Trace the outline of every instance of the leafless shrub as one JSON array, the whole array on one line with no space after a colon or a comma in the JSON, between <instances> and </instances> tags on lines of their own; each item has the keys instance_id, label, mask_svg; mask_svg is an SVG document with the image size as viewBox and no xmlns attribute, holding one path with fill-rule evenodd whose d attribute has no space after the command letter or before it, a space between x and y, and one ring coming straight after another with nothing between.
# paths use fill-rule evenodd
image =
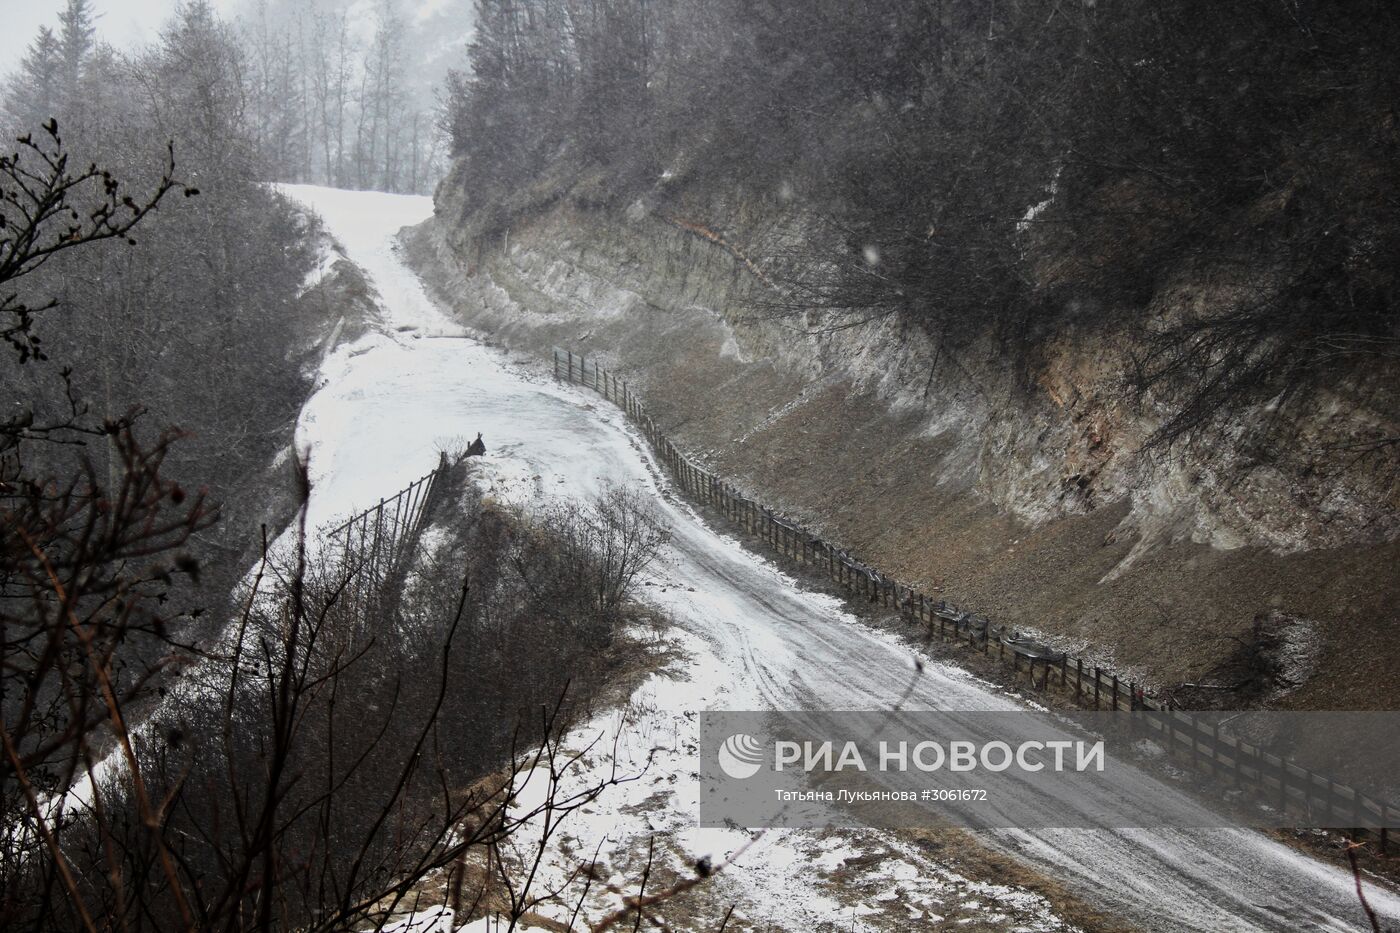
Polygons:
<instances>
[{"instance_id":1,"label":"leafless shrub","mask_svg":"<svg viewBox=\"0 0 1400 933\"><path fill-rule=\"evenodd\" d=\"M492 666L523 653L525 662L569 676L557 655L566 638L595 628L528 627L533 602L508 599L531 591L518 579L507 592L476 596L472 568L456 567L455 597L444 602L445 581L420 593L414 606L398 611L385 599L374 616L343 600L364 564L312 547L299 534L286 555L270 556L247 586L244 611L227 637L175 683L167 703L135 725L120 696L107 688L122 660L120 648L84 656L97 688L83 689L69 671L54 688L54 699L96 709L72 727L70 739L81 752L61 776L36 788L23 768L6 820L12 845L4 857L7 920L43 929L238 927L320 929L377 926L413 907L425 877L457 866L474 849L498 851L520 827L549 826L627 777L615 772L581 782L572 775L580 755L561 752L562 735L572 721L564 684L550 677L493 676ZM547 570L561 573L550 588L608 619L663 535L632 497L612 493L591 507L550 509L551 522L507 533L518 549L478 555L475 563L509 575L531 567L533 583ZM511 807L522 773L541 767L551 783L543 803L523 813ZM557 892L530 894L533 872L503 877L516 919ZM95 723L104 717L120 752L104 761L92 742ZM483 529L480 514L463 537L477 543L506 525ZM504 764L504 779L482 783L477 777ZM547 560L537 557L555 532L562 535ZM416 613L414 637L401 638L403 622ZM446 609L435 626L424 626L425 613ZM558 689L552 704L534 702L547 690ZM50 892L60 892L63 909L52 909ZM61 616L49 628L67 629Z\"/></svg>"},{"instance_id":2,"label":"leafless shrub","mask_svg":"<svg viewBox=\"0 0 1400 933\"><path fill-rule=\"evenodd\" d=\"M623 608L632 595L638 575L653 562L669 537L647 502L634 492L614 486L599 497L586 503L570 502L553 505L530 517L539 531L525 538L513 560L520 577L528 586L535 610L566 623L572 620L587 645L604 648L616 627Z\"/></svg>"},{"instance_id":3,"label":"leafless shrub","mask_svg":"<svg viewBox=\"0 0 1400 933\"><path fill-rule=\"evenodd\" d=\"M472 564L440 565L434 600L418 603L411 638L401 600L349 601L350 584L367 571L363 556L311 546L300 527L283 553L266 555L243 593L242 609L224 634L203 648L180 640L189 620L171 607L183 600L182 580L202 572L184 546L215 518L214 510L161 473L175 434L143 444L130 418L92 425L72 394L67 415L47 424L24 416L0 426L0 833L0 925L18 930L376 928L415 903L424 878L457 864L471 848L493 846L531 816L510 810L511 781L482 785L474 778L503 764L509 776L530 765L522 747L551 759L568 720L559 701L567 682L496 679L500 693L480 692L482 673L513 652L509 642L488 651L492 613L513 612L512 632L525 632L520 585L496 602L477 599L473 565L486 566L481 578L510 571L506 555L487 550ZM20 189L7 193L0 290L55 254L129 230L175 182L167 178L148 202L129 201L99 170L69 176L55 128L52 151L33 168L6 160ZM574 602L615 613L650 539L630 513L601 511L593 541L617 548L591 560L612 575ZM64 198L84 182L100 183L114 206L63 228ZM8 297L2 309L14 319L6 334L20 359L43 362L29 330L36 308ZM67 479L45 477L91 438L113 451L105 470L87 464ZM567 678L568 667L546 662L541 638L524 661ZM551 788L548 806L561 813L573 805ZM399 578L375 571L374 585L391 589ZM39 207L9 210L22 197L37 197ZM598 779L589 794L623 778L614 775ZM490 724L482 733L457 729L463 723ZM517 530L501 537L503 544L528 537ZM303 506L309 493L304 471L299 474Z\"/></svg>"}]
</instances>

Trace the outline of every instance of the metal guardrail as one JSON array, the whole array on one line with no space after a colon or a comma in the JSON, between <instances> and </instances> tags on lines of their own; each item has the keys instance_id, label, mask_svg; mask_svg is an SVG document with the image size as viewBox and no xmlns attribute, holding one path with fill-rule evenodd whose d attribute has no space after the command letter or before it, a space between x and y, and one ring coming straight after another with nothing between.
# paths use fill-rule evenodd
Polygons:
<instances>
[{"instance_id":1,"label":"metal guardrail","mask_svg":"<svg viewBox=\"0 0 1400 933\"><path fill-rule=\"evenodd\" d=\"M1224 769L1263 794L1286 814L1290 807L1312 814L1322 805L1353 819L1354 833L1375 835L1385 856L1391 828L1400 826L1400 808L1297 766L1219 731L1217 727L1150 694L1143 686L1078 658L1023 639L1018 632L929 597L891 578L751 498L686 456L659 428L635 389L594 361L558 347L553 352L554 375L558 379L588 387L620 406L638 427L685 492L704 505L713 506L733 522L794 562L820 570L854 596L895 610L943 638L989 655L995 643L997 656L1018 675L1024 663L1032 686L1042 691L1053 685L1074 695L1075 703L1098 710L1170 712L1173 728L1154 725L1168 750L1201 766Z\"/></svg>"},{"instance_id":2,"label":"metal guardrail","mask_svg":"<svg viewBox=\"0 0 1400 933\"><path fill-rule=\"evenodd\" d=\"M441 481L449 467L447 456L442 453L437 467L393 496L386 498L325 533L328 541L343 548L343 556L349 573L344 597L351 612L361 617L382 602L386 583L397 578L403 568L403 561L420 534Z\"/></svg>"}]
</instances>

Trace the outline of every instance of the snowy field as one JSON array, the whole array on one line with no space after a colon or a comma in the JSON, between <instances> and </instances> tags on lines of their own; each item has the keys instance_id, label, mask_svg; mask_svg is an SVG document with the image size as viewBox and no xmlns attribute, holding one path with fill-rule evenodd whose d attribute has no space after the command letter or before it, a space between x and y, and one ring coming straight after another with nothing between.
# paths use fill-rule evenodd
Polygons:
<instances>
[{"instance_id":1,"label":"snowy field","mask_svg":"<svg viewBox=\"0 0 1400 933\"><path fill-rule=\"evenodd\" d=\"M566 827L547 867L556 882L597 851L602 874L622 885L639 875L651 836L657 839L656 859L683 877L702 856L718 865L738 851L741 857L705 887L695 923L713 929L730 903L745 928L800 930L895 930L967 923L978 929L1050 930L1064 928L1044 900L1023 890L960 877L902 838L877 832L769 832L753 843L749 831L697 829L697 711L703 709L883 709L903 695L905 709L998 710L1019 708L1019 702L955 668L931 663L916 671L909 651L892 636L865 627L832 598L807 591L771 564L704 523L673 491L644 445L615 408L574 387L561 385L512 365L504 355L469 338L436 307L394 251L394 233L431 215L430 199L286 185L283 190L315 210L380 293L382 321L370 334L329 354L297 429L298 446L311 452L310 526L326 525L395 492L433 467L439 448L459 446L482 431L488 450L483 481L502 499L523 502L554 496L587 497L616 482L647 492L673 530L672 547L644 589L681 627L674 637L688 659L670 676L656 675L634 695L627 709L601 718L574 737L578 745L622 731L622 770L654 758L642 779L615 788ZM1131 831L1045 830L986 833L982 838L1137 926L1153 930L1366 930L1350 877L1249 831ZM1400 898L1372 888L1371 903L1387 918L1400 920ZM1177 792L1148 780L1142 790L1144 806ZM621 902L605 889L589 900L590 914ZM452 929L448 917L424 918L418 928ZM562 903L539 912L564 920L570 906Z\"/></svg>"}]
</instances>

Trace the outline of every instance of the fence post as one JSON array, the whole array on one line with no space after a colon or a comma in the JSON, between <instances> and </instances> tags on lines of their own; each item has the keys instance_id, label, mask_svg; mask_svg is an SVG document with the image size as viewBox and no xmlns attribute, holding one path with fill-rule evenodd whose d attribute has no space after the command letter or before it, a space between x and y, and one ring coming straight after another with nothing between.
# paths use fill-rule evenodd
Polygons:
<instances>
[{"instance_id":1,"label":"fence post","mask_svg":"<svg viewBox=\"0 0 1400 933\"><path fill-rule=\"evenodd\" d=\"M379 583L380 551L382 538L383 510L385 500L381 497L378 507L375 511L375 521L374 536L371 551L371 560L370 564L373 584L377 587Z\"/></svg>"},{"instance_id":2,"label":"fence post","mask_svg":"<svg viewBox=\"0 0 1400 933\"><path fill-rule=\"evenodd\" d=\"M404 505L404 496L402 492L394 498L395 507L389 550L389 560L391 567L397 557L397 551L400 539L402 514Z\"/></svg>"},{"instance_id":3,"label":"fence post","mask_svg":"<svg viewBox=\"0 0 1400 933\"><path fill-rule=\"evenodd\" d=\"M363 605L365 598L365 580L368 568L366 562L368 534L368 527L369 523L367 514L363 514L359 523L360 531L358 549L359 561L357 569L357 586L359 601Z\"/></svg>"}]
</instances>

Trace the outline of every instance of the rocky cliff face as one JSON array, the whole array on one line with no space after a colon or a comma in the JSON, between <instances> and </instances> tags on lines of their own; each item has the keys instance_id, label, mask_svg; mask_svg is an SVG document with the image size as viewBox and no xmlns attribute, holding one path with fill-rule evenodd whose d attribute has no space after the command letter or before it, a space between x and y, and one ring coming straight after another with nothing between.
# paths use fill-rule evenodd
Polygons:
<instances>
[{"instance_id":1,"label":"rocky cliff face","mask_svg":"<svg viewBox=\"0 0 1400 933\"><path fill-rule=\"evenodd\" d=\"M507 344L544 350L553 344L597 355L641 385L674 434L766 500L825 530L879 567L970 607L1033 629L1164 687L1183 682L1248 687L1252 695L1306 705L1385 703L1375 680L1359 685L1357 670L1390 671L1400 583L1400 493L1390 464L1333 457L1325 470L1307 453L1367 430L1386 436L1400 434L1395 413L1354 383L1333 386L1286 426L1297 450L1254 451L1227 444L1175 449L1169 457L1141 452L1165 412L1126 401L1121 382L1135 346L1126 334L1067 325L1027 364L1012 365L990 338L953 352L891 316L863 324L795 317L759 318L746 311L755 292L773 287L751 256L765 254L766 238L793 234L794 222L780 207L673 193L664 207L638 202L625 211L592 208L580 191L535 205L502 236L478 237L473 205L450 176L439 191L437 221L410 238L419 263L468 322ZM1309 644L1314 663L1285 672L1240 670L1239 646L1264 639L1291 657ZM1155 296L1153 313L1176 314L1184 302L1210 302L1209 292L1186 281ZM1244 417L1270 418L1267 405Z\"/></svg>"}]
</instances>

